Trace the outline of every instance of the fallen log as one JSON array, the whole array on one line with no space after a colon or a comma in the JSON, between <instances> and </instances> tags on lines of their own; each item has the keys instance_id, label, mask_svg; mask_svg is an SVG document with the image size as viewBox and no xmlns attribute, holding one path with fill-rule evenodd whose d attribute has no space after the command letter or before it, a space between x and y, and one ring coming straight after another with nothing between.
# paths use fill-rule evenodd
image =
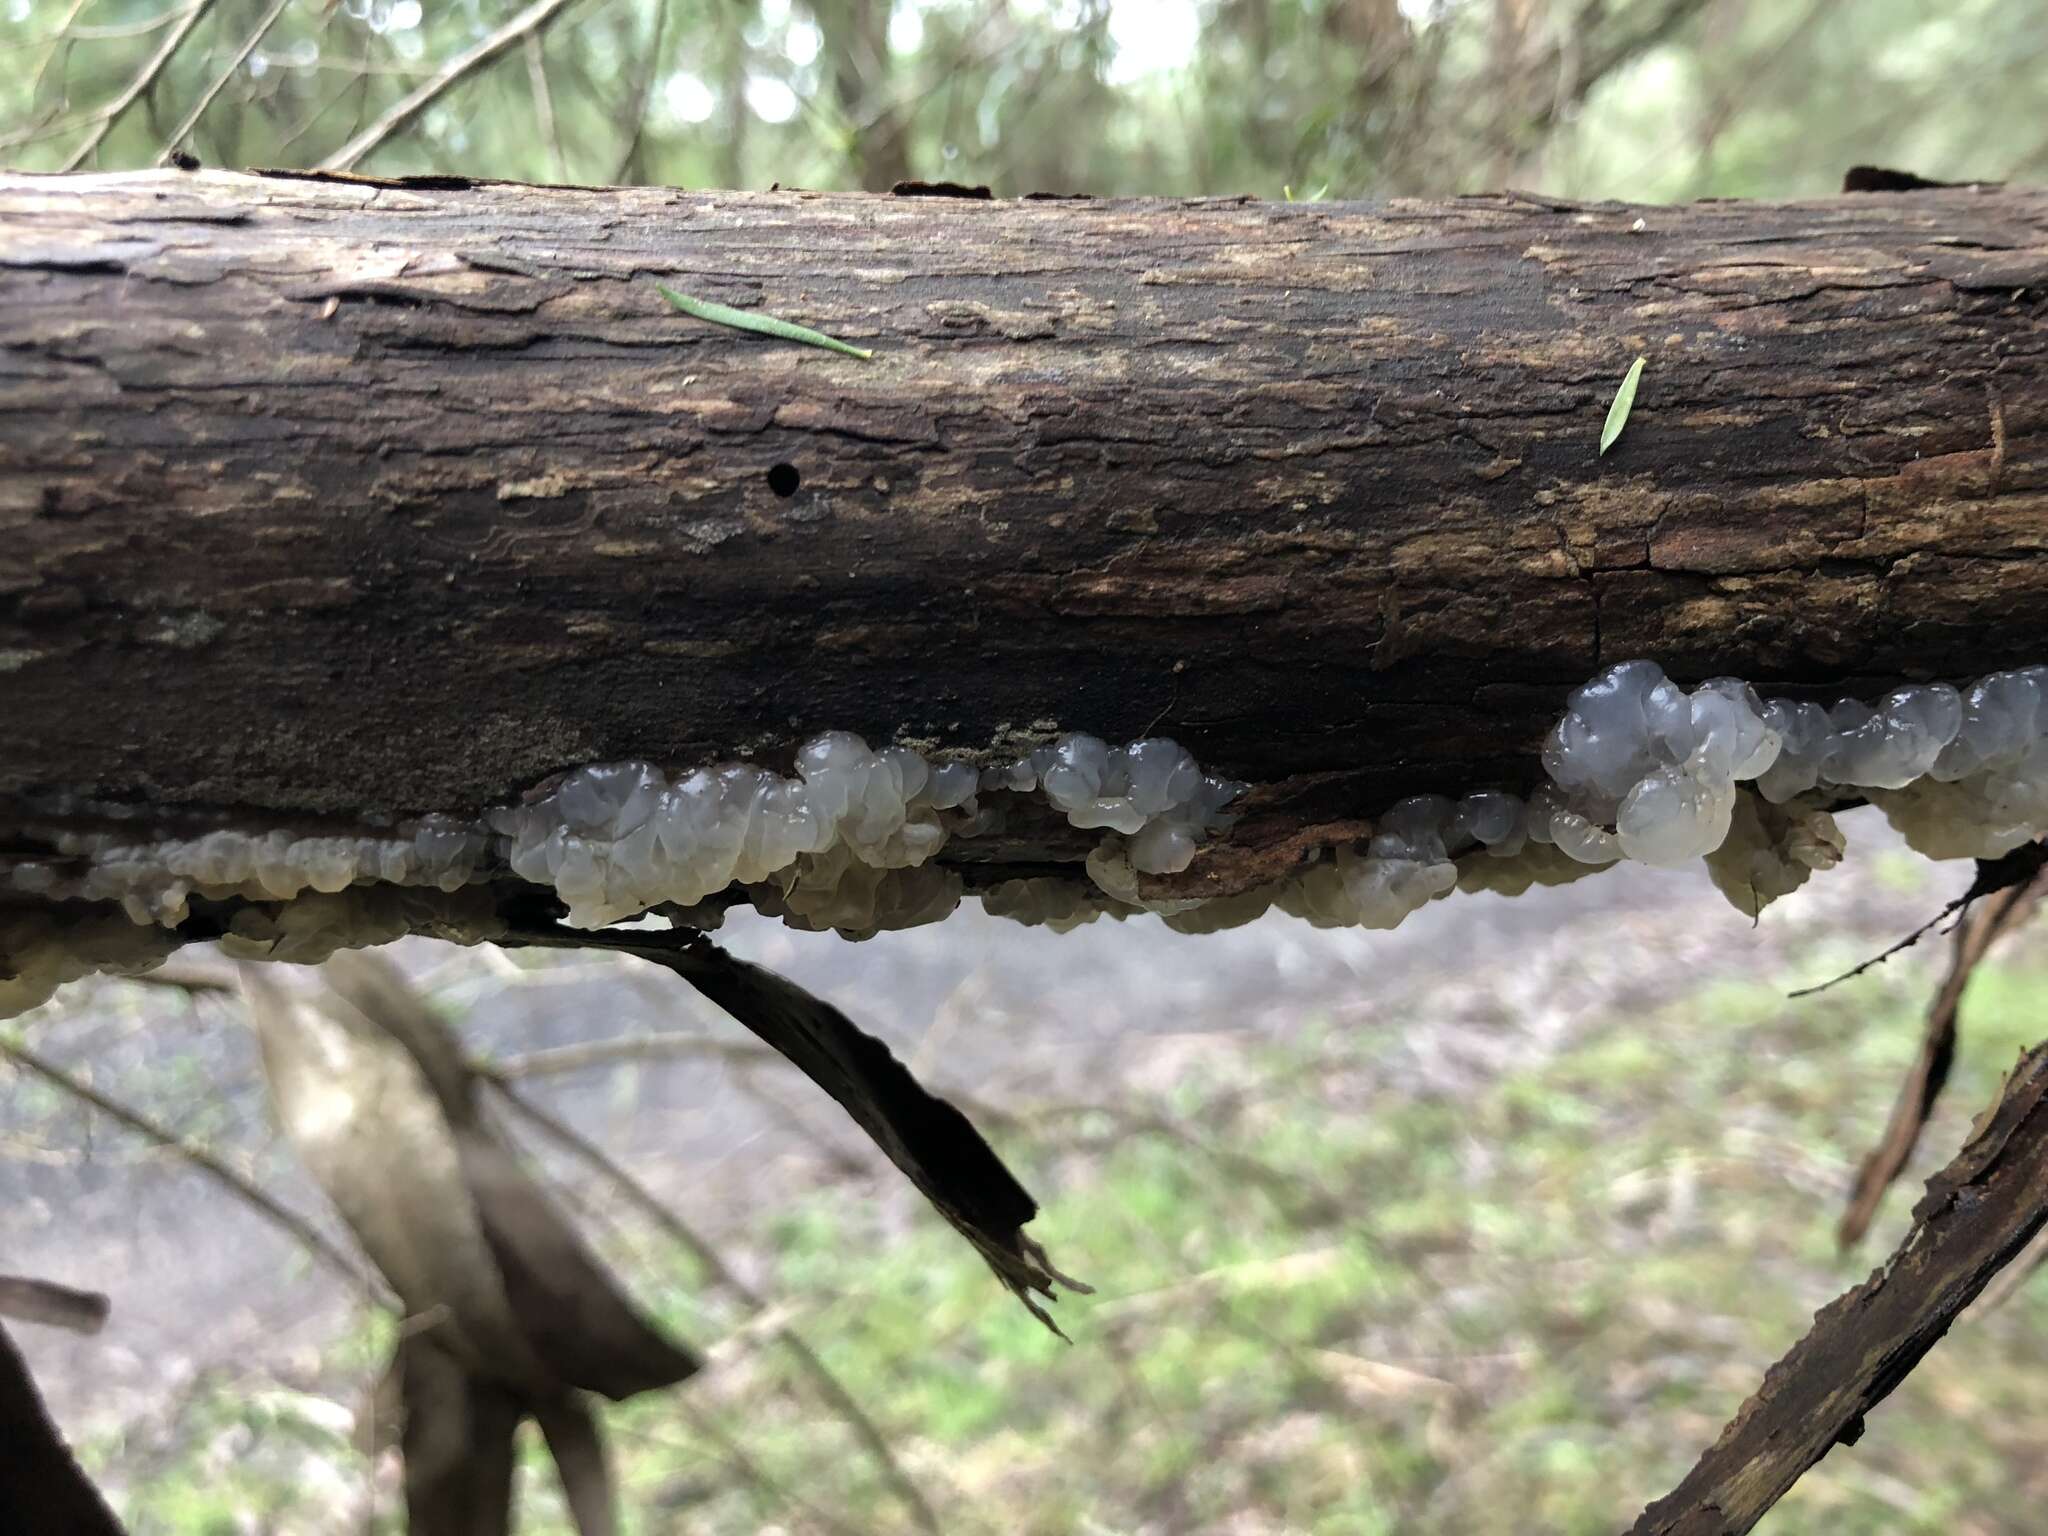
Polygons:
<instances>
[{"instance_id":1,"label":"fallen log","mask_svg":"<svg viewBox=\"0 0 2048 1536\"><path fill-rule=\"evenodd\" d=\"M701 928L734 898L847 932L940 914L965 884L1036 920L1067 920L1085 860L1094 905L1200 919L1186 903L1273 899L1318 921L1379 921L1467 879L1450 861L1539 845L1521 884L1628 857L1721 852L1716 880L1756 905L1840 855L1829 809L1872 796L1938 852L1994 858L2047 831L2048 674L2038 672L2048 600L2048 194L1952 188L1803 204L1644 209L1509 196L1392 204L1064 203L583 189L277 173L155 173L0 180L0 651L11 730L0 768L0 1013L87 968L144 966L197 938L249 957L300 960L407 932L497 940L654 909ZM1888 1275L1843 1302L1646 1529L1742 1529L1888 1389L2039 1224L2036 1055ZM805 326L872 359L735 328L703 303ZM1876 713L1804 717L1799 703L1912 682ZM1599 440L1634 359L1648 360L1611 452ZM954 884L876 897L875 880L929 868Z\"/></svg>"},{"instance_id":2,"label":"fallen log","mask_svg":"<svg viewBox=\"0 0 2048 1536\"><path fill-rule=\"evenodd\" d=\"M1736 674L1770 689L1860 692L2036 661L2048 598L2048 192L1953 190L1787 204L1583 205L1513 195L1379 204L986 201L167 172L79 177L0 176L0 644L10 725L0 795L340 818L480 810L586 761L781 761L810 733L837 728L995 761L1066 731L1177 737L1214 771L1261 787L1289 827L1372 813L1404 795L1522 782L1567 690L1612 660L1649 655L1676 675ZM872 347L869 364L676 316L656 281ZM1614 389L1637 354L1650 358L1626 432L1605 458L1595 446ZM997 840L977 859L1031 861Z\"/></svg>"},{"instance_id":3,"label":"fallen log","mask_svg":"<svg viewBox=\"0 0 2048 1536\"><path fill-rule=\"evenodd\" d=\"M2005 754L1953 804L1886 806L1931 852L1995 856L2048 826L2031 732L2045 673L1965 699L1939 686L1883 708L1884 752L1855 746L1858 715L1800 723L1796 701L2037 662L2048 595L2048 193L1984 188L1659 210L1491 196L1438 203L1048 202L526 187L435 178L169 172L0 180L1 643L12 732L0 762L0 884L13 907L122 900L135 918L181 926L199 899L266 900L369 882L546 884L582 926L664 906L703 927L732 899L850 934L942 915L968 888L1027 921L1153 908L1200 928L1279 904L1317 921L1387 923L1466 878L1459 851L1541 855L1470 877L1509 890L1625 856L1671 863L1735 843L1715 876L1747 911L1839 856L1827 809L1955 766L1931 755L1960 730ZM1629 771L1535 759L1571 687L1597 671L1637 728L1689 706L1628 656L1786 692L1763 728L1807 765L1738 798L1768 758L1696 745L1769 713L1740 687L1694 695L1689 726L1639 743ZM488 938L503 902L432 921ZM1633 357L1649 358L1630 410L1613 397ZM1066 733L1170 740L1129 754ZM228 909L180 937L230 930Z\"/></svg>"}]
</instances>

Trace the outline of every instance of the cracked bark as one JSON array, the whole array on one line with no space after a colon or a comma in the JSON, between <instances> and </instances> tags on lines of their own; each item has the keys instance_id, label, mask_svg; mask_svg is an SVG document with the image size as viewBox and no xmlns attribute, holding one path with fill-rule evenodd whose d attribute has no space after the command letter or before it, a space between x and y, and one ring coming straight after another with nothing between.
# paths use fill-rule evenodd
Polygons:
<instances>
[{"instance_id":1,"label":"cracked bark","mask_svg":"<svg viewBox=\"0 0 2048 1536\"><path fill-rule=\"evenodd\" d=\"M1060 729L1177 736L1209 766L1259 785L1259 811L1210 865L1378 810L1402 794L1530 784L1533 750L1568 690L1606 661L1647 654L1685 680L1723 672L1822 697L2039 660L2048 581L2048 192L1962 190L1658 210L1505 196L1370 204L970 201L169 173L0 180L0 658L11 733L0 763L0 814L55 796L291 820L479 810L576 763L639 755L676 767L738 755L779 763L802 736L829 727L989 757ZM875 347L869 364L677 317L655 280ZM1085 840L1033 826L947 855L1016 864L1077 856ZM1638 352L1651 360L1625 434L1605 459L1594 448L1612 391Z\"/></svg>"}]
</instances>

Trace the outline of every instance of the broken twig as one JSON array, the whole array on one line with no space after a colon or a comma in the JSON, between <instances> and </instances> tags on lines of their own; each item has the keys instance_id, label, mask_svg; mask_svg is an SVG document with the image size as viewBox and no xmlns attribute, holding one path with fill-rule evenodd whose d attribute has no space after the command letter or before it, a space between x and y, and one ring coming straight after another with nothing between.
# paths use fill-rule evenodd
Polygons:
<instances>
[{"instance_id":1,"label":"broken twig","mask_svg":"<svg viewBox=\"0 0 2048 1536\"><path fill-rule=\"evenodd\" d=\"M1885 1191L1899 1177L1914 1149L1949 1074L1956 1051L1960 999L1978 964L2002 932L2025 921L2042 895L2048 875L2037 875L2031 882L1995 892L1967 911L1956 927L1951 968L1930 1009L1921 1049L1906 1077L1881 1140L1864 1159L1837 1231L1838 1244L1845 1249L1857 1243L1867 1230Z\"/></svg>"},{"instance_id":2,"label":"broken twig","mask_svg":"<svg viewBox=\"0 0 2048 1536\"><path fill-rule=\"evenodd\" d=\"M1790 992L1787 996L1794 999L1816 994L1859 976L1913 945L1946 919L1986 896L2032 880L2048 867L2048 838L2017 847L1996 859L1975 861L1978 873L1969 888L1929 920L1889 948L1825 982Z\"/></svg>"},{"instance_id":3,"label":"broken twig","mask_svg":"<svg viewBox=\"0 0 2048 1536\"><path fill-rule=\"evenodd\" d=\"M389 1305L388 1292L320 1231L212 1153L96 1089L24 1046L0 1037L0 1054L63 1092L93 1107L125 1128L186 1161L303 1245L314 1257L380 1304Z\"/></svg>"},{"instance_id":4,"label":"broken twig","mask_svg":"<svg viewBox=\"0 0 2048 1536\"><path fill-rule=\"evenodd\" d=\"M1021 1230L1039 1213L1035 1202L959 1109L927 1091L881 1041L859 1029L839 1010L766 969L736 959L694 932L582 930L543 926L509 930L499 943L567 948L602 947L630 953L672 971L788 1059L834 1099L961 1235L971 1243L1020 1302L1050 1331L1065 1337L1036 1297L1056 1298L1055 1285L1083 1294L1090 1290L1055 1269L1041 1246Z\"/></svg>"},{"instance_id":5,"label":"broken twig","mask_svg":"<svg viewBox=\"0 0 2048 1536\"><path fill-rule=\"evenodd\" d=\"M1630 1536L1733 1536L1747 1532L1834 1444L1855 1444L1867 1414L1898 1385L1999 1271L2012 1261L2048 1223L2048 1042L2025 1051L1979 1128L1955 1159L1929 1182L1908 1233L1882 1269L1818 1313L1812 1328L1778 1363L1676 1490L1645 1509Z\"/></svg>"},{"instance_id":6,"label":"broken twig","mask_svg":"<svg viewBox=\"0 0 2048 1536\"><path fill-rule=\"evenodd\" d=\"M104 1325L110 1310L109 1298L102 1293L85 1291L34 1278L0 1275L0 1317L54 1327L84 1334L96 1334Z\"/></svg>"}]
</instances>

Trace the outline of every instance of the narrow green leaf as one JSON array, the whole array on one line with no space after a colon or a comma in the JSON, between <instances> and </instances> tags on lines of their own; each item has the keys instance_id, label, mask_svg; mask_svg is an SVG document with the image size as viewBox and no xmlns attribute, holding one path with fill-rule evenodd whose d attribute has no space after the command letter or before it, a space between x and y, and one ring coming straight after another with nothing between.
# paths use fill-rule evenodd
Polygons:
<instances>
[{"instance_id":1,"label":"narrow green leaf","mask_svg":"<svg viewBox=\"0 0 2048 1536\"><path fill-rule=\"evenodd\" d=\"M674 308L695 318L734 328L827 349L863 360L872 359L872 350L856 347L812 329L770 316L682 295L661 284L657 289Z\"/></svg>"},{"instance_id":2,"label":"narrow green leaf","mask_svg":"<svg viewBox=\"0 0 2048 1536\"><path fill-rule=\"evenodd\" d=\"M1607 414L1600 440L1599 452L1603 457L1620 435L1629 417L1646 360L1640 355L1631 366L1616 394Z\"/></svg>"}]
</instances>

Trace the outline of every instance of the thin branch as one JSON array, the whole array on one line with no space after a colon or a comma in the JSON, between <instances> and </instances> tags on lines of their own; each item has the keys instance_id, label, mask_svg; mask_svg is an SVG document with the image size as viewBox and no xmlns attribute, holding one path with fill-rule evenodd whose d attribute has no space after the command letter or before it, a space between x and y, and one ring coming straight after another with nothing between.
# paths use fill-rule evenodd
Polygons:
<instances>
[{"instance_id":1,"label":"thin branch","mask_svg":"<svg viewBox=\"0 0 2048 1536\"><path fill-rule=\"evenodd\" d=\"M1908 1072L1881 1139L1864 1160L1837 1230L1838 1244L1845 1250L1863 1237L1887 1188L1898 1178L1912 1154L1947 1079L1955 1056L1961 998L1979 963L2004 931L2024 921L2048 887L2048 872L2029 882L1990 894L1966 912L1955 929L1951 968L1929 1011L1920 1052Z\"/></svg>"},{"instance_id":2,"label":"thin branch","mask_svg":"<svg viewBox=\"0 0 2048 1536\"><path fill-rule=\"evenodd\" d=\"M51 44L36 71L25 99L31 105L40 95L49 71L60 53L66 54L68 74L68 49L78 40L72 26L91 0L74 0L57 31L50 40ZM64 101L68 105L68 88L64 93Z\"/></svg>"},{"instance_id":3,"label":"thin branch","mask_svg":"<svg viewBox=\"0 0 2048 1536\"><path fill-rule=\"evenodd\" d=\"M771 1476L731 1434L686 1399L681 1405L683 1415L699 1433L722 1451L728 1459L755 1488L773 1504L781 1504L800 1511L826 1530L851 1536L850 1529L827 1511L799 1495Z\"/></svg>"},{"instance_id":4,"label":"thin branch","mask_svg":"<svg viewBox=\"0 0 2048 1536\"><path fill-rule=\"evenodd\" d=\"M110 1310L110 1299L102 1293L85 1291L34 1278L0 1275L0 1317L40 1324L85 1334L95 1334L103 1327Z\"/></svg>"},{"instance_id":5,"label":"thin branch","mask_svg":"<svg viewBox=\"0 0 2048 1536\"><path fill-rule=\"evenodd\" d=\"M144 93L152 88L184 40L211 9L214 0L197 0L190 10L144 67L117 98L95 114L98 125L61 168L65 173L75 171L94 154L119 119Z\"/></svg>"},{"instance_id":6,"label":"thin branch","mask_svg":"<svg viewBox=\"0 0 2048 1536\"><path fill-rule=\"evenodd\" d=\"M45 111L32 117L10 133L0 135L0 151L15 149L63 136L91 121L90 116L58 120L57 113L62 110L61 105L54 105Z\"/></svg>"},{"instance_id":7,"label":"thin branch","mask_svg":"<svg viewBox=\"0 0 2048 1536\"><path fill-rule=\"evenodd\" d=\"M1818 1313L1811 1331L1767 1373L1763 1383L1675 1491L1646 1509L1630 1536L1742 1536L1835 1444L1853 1445L1862 1433L1865 1415L1899 1385L1987 1284L2048 1225L2048 1042L2024 1052L1979 1130L1951 1163L1929 1182L1909 1232L1883 1268Z\"/></svg>"},{"instance_id":8,"label":"thin branch","mask_svg":"<svg viewBox=\"0 0 2048 1536\"><path fill-rule=\"evenodd\" d=\"M131 28L74 28L73 22L92 0L75 0L58 29L43 40L52 43L36 71L25 98L31 105L41 95L45 79L58 56L81 40L158 30L182 18L196 23L197 16L212 0L196 0L182 8L171 10ZM105 106L70 116L62 116L69 103L68 87L60 101L41 113L32 116L20 126L0 136L0 149L13 149L61 137L106 120L113 107ZM0 49L0 57L33 45L26 43Z\"/></svg>"},{"instance_id":9,"label":"thin branch","mask_svg":"<svg viewBox=\"0 0 2048 1536\"><path fill-rule=\"evenodd\" d=\"M1916 944L1944 921L1967 905L1970 898L1967 894L1951 901L1932 917L1886 949L1827 981L1786 993L1788 1000L1814 995L1855 978Z\"/></svg>"},{"instance_id":10,"label":"thin branch","mask_svg":"<svg viewBox=\"0 0 2048 1536\"><path fill-rule=\"evenodd\" d=\"M652 34L639 77L629 89L634 101L634 112L631 131L611 179L613 184L623 184L640 153L654 84L661 71L660 55L665 33L668 6L665 0L655 0Z\"/></svg>"},{"instance_id":11,"label":"thin branch","mask_svg":"<svg viewBox=\"0 0 2048 1536\"><path fill-rule=\"evenodd\" d=\"M168 164L172 155L186 139L221 91L259 45L287 8L291 0L272 0L271 6L237 52L174 130L166 137L155 163L160 166Z\"/></svg>"},{"instance_id":12,"label":"thin branch","mask_svg":"<svg viewBox=\"0 0 2048 1536\"><path fill-rule=\"evenodd\" d=\"M789 1065L787 1058L767 1046L745 1041L729 1041L687 1034L660 1034L619 1037L533 1051L493 1061L487 1070L496 1078L509 1079L565 1074L630 1062L671 1058L703 1057L743 1066Z\"/></svg>"},{"instance_id":13,"label":"thin branch","mask_svg":"<svg viewBox=\"0 0 2048 1536\"><path fill-rule=\"evenodd\" d=\"M315 168L326 172L344 171L409 124L442 95L472 73L486 67L529 35L536 35L575 0L538 0L526 10L455 58Z\"/></svg>"},{"instance_id":14,"label":"thin branch","mask_svg":"<svg viewBox=\"0 0 2048 1536\"><path fill-rule=\"evenodd\" d=\"M1985 1289L1969 1315L1973 1322L2002 1307L2027 1284L2048 1258L2048 1229L2044 1229L2010 1265Z\"/></svg>"},{"instance_id":15,"label":"thin branch","mask_svg":"<svg viewBox=\"0 0 2048 1536\"><path fill-rule=\"evenodd\" d=\"M116 978L123 983L181 991L190 995L227 994L237 990L231 974L218 963L194 957L188 952L173 957L153 970Z\"/></svg>"},{"instance_id":16,"label":"thin branch","mask_svg":"<svg viewBox=\"0 0 2048 1536\"><path fill-rule=\"evenodd\" d=\"M980 1122L1029 1134L1055 1121L1101 1117L1113 1128L1103 1137L1062 1137L1057 1144L1067 1151L1085 1150L1092 1145L1116 1146L1133 1137L1144 1136L1176 1143L1209 1160L1243 1184L1257 1186L1283 1210L1298 1216L1297 1194L1305 1187L1314 1198L1328 1199L1330 1193L1305 1176L1290 1173L1251 1154L1238 1151L1191 1128L1195 1125L1213 1125L1229 1111L1220 1094L1181 1117L1108 1102L1075 1101L1043 1105L1020 1113L1001 1109L987 1100L953 1091L948 1098Z\"/></svg>"},{"instance_id":17,"label":"thin branch","mask_svg":"<svg viewBox=\"0 0 2048 1536\"><path fill-rule=\"evenodd\" d=\"M1797 48L1801 49L1844 0L1810 0L1804 15L1763 53L1739 61L1731 72L1731 78L1708 107L1691 133L1696 144L1693 176L1700 181L1709 169L1715 144L1740 112L1751 105ZM1632 180L1618 185L1637 185L1655 162L1645 162Z\"/></svg>"},{"instance_id":18,"label":"thin branch","mask_svg":"<svg viewBox=\"0 0 2048 1536\"><path fill-rule=\"evenodd\" d=\"M496 1089L507 1104L547 1137L594 1168L691 1255L711 1280L756 1313L766 1309L766 1301L729 1268L713 1247L644 1184L600 1147L519 1092L494 1067L475 1063L473 1070ZM780 1325L773 1333L853 1432L909 1510L919 1529L936 1536L941 1529L935 1513L917 1486L897 1461L887 1440L852 1395L799 1333Z\"/></svg>"},{"instance_id":19,"label":"thin branch","mask_svg":"<svg viewBox=\"0 0 2048 1536\"><path fill-rule=\"evenodd\" d=\"M537 33L529 33L524 40L524 51L529 83L542 140L549 146L554 177L559 182L568 182L567 162L553 106L551 90L547 76L542 39Z\"/></svg>"},{"instance_id":20,"label":"thin branch","mask_svg":"<svg viewBox=\"0 0 2048 1536\"><path fill-rule=\"evenodd\" d=\"M1947 918L1980 899L2036 879L2048 866L2048 837L2018 847L1994 859L1976 861L1977 874L1969 888L1914 931L1885 950L1828 981L1787 993L1788 1000L1816 994L1859 976L1913 945Z\"/></svg>"},{"instance_id":21,"label":"thin branch","mask_svg":"<svg viewBox=\"0 0 2048 1536\"><path fill-rule=\"evenodd\" d=\"M253 55L270 69L322 74L349 73L351 86L361 76L384 79L416 81L437 72L433 63L410 64L402 62L382 62L371 64L357 58L330 59L324 56L310 61L302 61L287 53L276 54L261 52Z\"/></svg>"},{"instance_id":22,"label":"thin branch","mask_svg":"<svg viewBox=\"0 0 2048 1536\"><path fill-rule=\"evenodd\" d=\"M0 58L34 48L71 42L118 40L147 35L173 23L191 7L174 7L149 18L129 23L74 26L72 21L92 0L75 0L65 19L53 31L0 46Z\"/></svg>"},{"instance_id":23,"label":"thin branch","mask_svg":"<svg viewBox=\"0 0 2048 1536\"><path fill-rule=\"evenodd\" d=\"M307 1248L316 1258L357 1287L388 1305L382 1286L321 1232L213 1154L87 1084L23 1045L0 1037L0 1054L63 1092L95 1108L130 1131L171 1152L204 1173Z\"/></svg>"},{"instance_id":24,"label":"thin branch","mask_svg":"<svg viewBox=\"0 0 2048 1536\"><path fill-rule=\"evenodd\" d=\"M374 72L366 52L361 60L354 61L355 73L324 101L316 106L289 132L278 143L272 152L281 165L287 162L288 152L324 117L347 99L351 92L366 89L368 80Z\"/></svg>"},{"instance_id":25,"label":"thin branch","mask_svg":"<svg viewBox=\"0 0 2048 1536\"><path fill-rule=\"evenodd\" d=\"M1546 131L1564 112L1587 99L1605 78L1664 43L1706 7L1707 0L1668 0L1663 10L1644 26L1610 43L1600 52L1580 56L1572 75L1574 91L1571 97L1553 96L1524 127L1531 134ZM1578 41L1593 34L1592 16L1584 16L1569 31ZM1563 48L1577 44L1562 42L1552 47L1552 60ZM1587 7L1590 13L1605 9L1597 5Z\"/></svg>"}]
</instances>

